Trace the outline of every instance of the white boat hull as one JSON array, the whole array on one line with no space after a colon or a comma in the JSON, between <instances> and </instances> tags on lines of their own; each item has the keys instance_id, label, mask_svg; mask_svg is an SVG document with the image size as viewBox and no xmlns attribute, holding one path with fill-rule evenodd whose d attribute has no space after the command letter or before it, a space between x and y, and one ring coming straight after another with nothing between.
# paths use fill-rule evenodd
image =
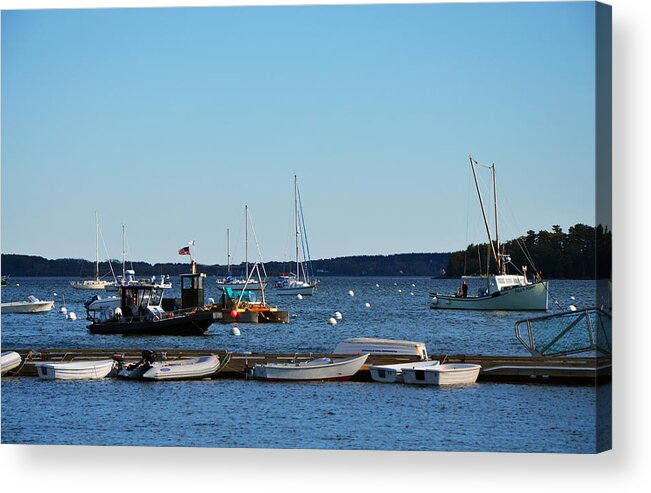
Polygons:
<instances>
[{"instance_id":1,"label":"white boat hull","mask_svg":"<svg viewBox=\"0 0 651 493\"><path fill-rule=\"evenodd\" d=\"M9 302L0 304L1 313L22 313L20 314L39 313L50 311L53 307L55 301L46 301L30 302L27 301L23 302Z\"/></svg>"},{"instance_id":2,"label":"white boat hull","mask_svg":"<svg viewBox=\"0 0 651 493\"><path fill-rule=\"evenodd\" d=\"M373 338L351 338L338 343L334 350L334 354L361 354L366 353L374 355L403 355L416 356L422 359L427 359L427 352L425 343L410 341Z\"/></svg>"},{"instance_id":3,"label":"white boat hull","mask_svg":"<svg viewBox=\"0 0 651 493\"><path fill-rule=\"evenodd\" d=\"M20 355L16 352L7 351L0 354L0 374L4 375L6 373L16 368L21 364L22 360Z\"/></svg>"},{"instance_id":4,"label":"white boat hull","mask_svg":"<svg viewBox=\"0 0 651 493\"><path fill-rule=\"evenodd\" d=\"M50 380L79 380L100 379L105 378L114 373L116 366L116 362L112 360L102 360L98 361L82 361L67 363L37 363L35 364L39 378Z\"/></svg>"},{"instance_id":5,"label":"white boat hull","mask_svg":"<svg viewBox=\"0 0 651 493\"><path fill-rule=\"evenodd\" d=\"M492 295L477 297L458 297L446 295L442 295L438 293L431 293L431 298L430 308L435 309L478 310L509 311L545 311L548 307L548 291L546 282L539 282L523 286L515 287L495 293Z\"/></svg>"},{"instance_id":6,"label":"white boat hull","mask_svg":"<svg viewBox=\"0 0 651 493\"><path fill-rule=\"evenodd\" d=\"M312 284L310 285L301 286L291 287L293 286L275 288L278 295L284 295L295 295L294 296L299 294L303 296L308 295L313 295L316 290L316 285Z\"/></svg>"},{"instance_id":7,"label":"white boat hull","mask_svg":"<svg viewBox=\"0 0 651 493\"><path fill-rule=\"evenodd\" d=\"M406 368L402 370L404 381L406 384L429 385L451 385L470 384L475 383L478 377L481 367L480 365L456 363L452 364L444 364L426 368Z\"/></svg>"},{"instance_id":8,"label":"white boat hull","mask_svg":"<svg viewBox=\"0 0 651 493\"><path fill-rule=\"evenodd\" d=\"M330 360L330 362L321 362L321 360L315 360L298 363L284 363L260 365L256 365L253 370L254 378L262 380L273 381L341 381L350 379L362 367L369 355L365 354L361 356L350 358Z\"/></svg>"},{"instance_id":9,"label":"white boat hull","mask_svg":"<svg viewBox=\"0 0 651 493\"><path fill-rule=\"evenodd\" d=\"M97 280L92 280L72 281L71 280L70 284L74 289L83 290L103 290L107 287L105 286L111 282L107 281Z\"/></svg>"},{"instance_id":10,"label":"white boat hull","mask_svg":"<svg viewBox=\"0 0 651 493\"><path fill-rule=\"evenodd\" d=\"M433 367L439 365L439 361L435 360L435 361L412 362L403 364L385 365L376 365L368 367L373 381L384 383L400 383L404 381L403 370L407 368L412 368L419 369Z\"/></svg>"},{"instance_id":11,"label":"white boat hull","mask_svg":"<svg viewBox=\"0 0 651 493\"><path fill-rule=\"evenodd\" d=\"M141 376L145 379L156 380L181 380L207 378L215 374L220 366L220 361L218 356L214 355L200 357L182 360L156 362Z\"/></svg>"}]
</instances>

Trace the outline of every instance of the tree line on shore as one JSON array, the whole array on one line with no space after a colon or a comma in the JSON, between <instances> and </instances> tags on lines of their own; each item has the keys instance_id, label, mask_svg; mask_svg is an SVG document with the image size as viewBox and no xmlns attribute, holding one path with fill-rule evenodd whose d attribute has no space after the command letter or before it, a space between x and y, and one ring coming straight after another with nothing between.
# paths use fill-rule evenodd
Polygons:
<instances>
[{"instance_id":1,"label":"tree line on shore","mask_svg":"<svg viewBox=\"0 0 651 493\"><path fill-rule=\"evenodd\" d=\"M504 251L510 256L512 265L519 269L526 265L532 275L538 270L546 279L604 279L610 277L612 266L612 235L608 228L600 225L594 227L583 224L576 224L564 232L560 226L553 225L551 231L541 230L537 232L530 230L523 236L504 243ZM445 274L449 277L457 277L464 275L486 274L488 265L493 274L496 266L487 255L489 243L469 245L466 250L452 253L449 258ZM533 261L533 266L528 260L525 251Z\"/></svg>"}]
</instances>

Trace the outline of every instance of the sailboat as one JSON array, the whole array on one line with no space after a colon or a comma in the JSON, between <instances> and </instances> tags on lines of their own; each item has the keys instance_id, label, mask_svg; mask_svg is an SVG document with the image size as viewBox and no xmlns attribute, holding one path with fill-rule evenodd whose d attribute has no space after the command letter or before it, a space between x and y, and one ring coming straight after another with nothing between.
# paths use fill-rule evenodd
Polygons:
<instances>
[{"instance_id":1,"label":"sailboat","mask_svg":"<svg viewBox=\"0 0 651 493\"><path fill-rule=\"evenodd\" d=\"M313 295L317 288L318 282L313 275L306 230L303 215L302 205L296 175L294 176L295 230L295 264L296 272L289 275L280 275L274 286L276 288L279 295Z\"/></svg>"},{"instance_id":2,"label":"sailboat","mask_svg":"<svg viewBox=\"0 0 651 493\"><path fill-rule=\"evenodd\" d=\"M507 269L508 264L512 265L510 256L505 252L500 242L499 231L495 165L488 166L482 165L491 170L492 177L495 223L495 240L492 235L476 173L475 165L479 163L469 155L471 168L478 196L488 240L490 253L496 267L496 273L483 276L462 276L463 283L459 291L451 296L434 292L430 293L431 299L430 308L435 309L486 310L535 311L539 310L544 311L548 309L548 283L539 278L532 282L527 277L527 268L523 267L522 271L517 274L508 274ZM478 279L483 283L476 295L468 295L468 287L467 280Z\"/></svg>"},{"instance_id":3,"label":"sailboat","mask_svg":"<svg viewBox=\"0 0 651 493\"><path fill-rule=\"evenodd\" d=\"M220 290L227 288L238 290L246 289L248 291L260 291L266 287L267 283L262 278L256 279L251 279L248 258L248 228L249 218L248 205L245 205L245 275L242 279L232 275L231 270L230 235L230 230L227 228L227 273L226 277L216 280L217 285Z\"/></svg>"},{"instance_id":4,"label":"sailboat","mask_svg":"<svg viewBox=\"0 0 651 493\"><path fill-rule=\"evenodd\" d=\"M96 248L95 277L92 279L84 279L70 282L70 284L73 288L83 290L104 290L106 286L110 281L100 279L99 274L99 224L98 215L96 211L95 215L96 223Z\"/></svg>"}]
</instances>

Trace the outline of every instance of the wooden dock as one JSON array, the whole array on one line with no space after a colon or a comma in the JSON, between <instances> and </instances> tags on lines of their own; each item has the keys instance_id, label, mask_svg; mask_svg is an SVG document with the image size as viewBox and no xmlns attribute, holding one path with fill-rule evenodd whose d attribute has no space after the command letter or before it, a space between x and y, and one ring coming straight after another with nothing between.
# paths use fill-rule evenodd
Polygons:
<instances>
[{"instance_id":1,"label":"wooden dock","mask_svg":"<svg viewBox=\"0 0 651 493\"><path fill-rule=\"evenodd\" d=\"M437 359L443 362L454 363L461 362L478 364L482 366L478 382L526 383L541 383L575 385L593 385L610 381L612 374L612 363L610 357L563 357L559 358L518 356L446 355L430 355L431 359ZM109 359L115 354L124 354L126 362L135 362L141 358L142 349L108 349L90 348L68 349L43 349L35 350L3 348L3 351L17 351L23 359L23 365L4 376L37 376L35 362L62 362L102 359ZM315 353L289 354L232 353L227 365L216 378L246 378L247 370L260 363L301 361L319 357L344 357L340 355ZM417 357L401 356L370 355L366 365L354 376L353 381L371 381L367 365L393 364L417 361ZM169 349L155 349L159 355L164 354L169 359L215 354L219 355L223 361L228 351L216 349L189 350Z\"/></svg>"}]
</instances>

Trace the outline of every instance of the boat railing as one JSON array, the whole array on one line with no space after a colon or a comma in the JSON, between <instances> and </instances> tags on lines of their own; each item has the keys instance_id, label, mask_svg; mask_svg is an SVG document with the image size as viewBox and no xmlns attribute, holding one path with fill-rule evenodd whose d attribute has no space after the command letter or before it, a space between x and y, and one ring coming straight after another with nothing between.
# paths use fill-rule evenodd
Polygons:
<instances>
[{"instance_id":1,"label":"boat railing","mask_svg":"<svg viewBox=\"0 0 651 493\"><path fill-rule=\"evenodd\" d=\"M563 312L518 321L515 325L515 335L519 342L534 356L559 356L582 353L589 351L596 351L606 354L612 354L612 318L610 314L595 307L580 310Z\"/></svg>"}]
</instances>

